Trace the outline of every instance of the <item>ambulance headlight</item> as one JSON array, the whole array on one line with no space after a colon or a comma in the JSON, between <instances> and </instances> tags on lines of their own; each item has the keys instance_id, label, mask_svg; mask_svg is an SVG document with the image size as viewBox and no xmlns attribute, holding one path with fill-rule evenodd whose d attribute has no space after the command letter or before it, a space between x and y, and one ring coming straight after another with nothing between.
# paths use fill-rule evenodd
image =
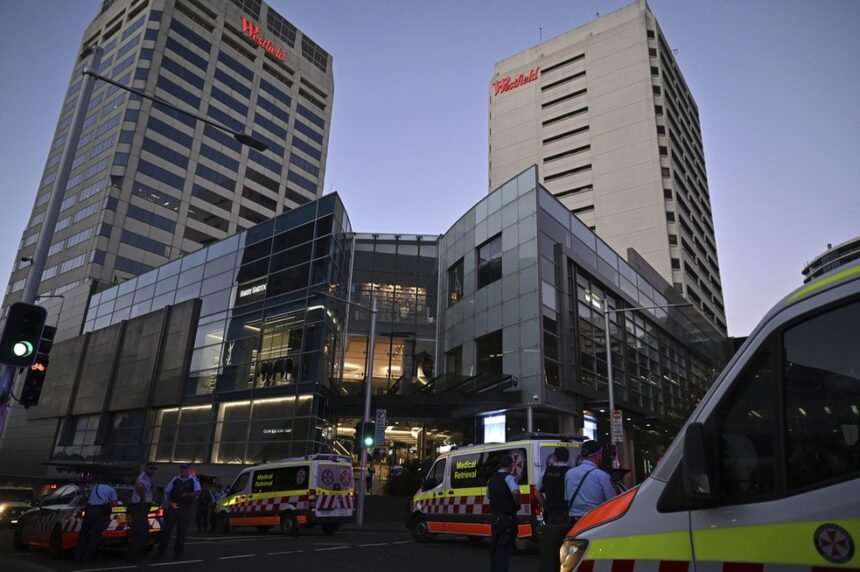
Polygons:
<instances>
[{"instance_id":1,"label":"ambulance headlight","mask_svg":"<svg viewBox=\"0 0 860 572\"><path fill-rule=\"evenodd\" d=\"M560 550L561 571L565 572L569 572L575 569L582 559L586 551L588 543L586 540L566 539L563 544Z\"/></svg>"}]
</instances>

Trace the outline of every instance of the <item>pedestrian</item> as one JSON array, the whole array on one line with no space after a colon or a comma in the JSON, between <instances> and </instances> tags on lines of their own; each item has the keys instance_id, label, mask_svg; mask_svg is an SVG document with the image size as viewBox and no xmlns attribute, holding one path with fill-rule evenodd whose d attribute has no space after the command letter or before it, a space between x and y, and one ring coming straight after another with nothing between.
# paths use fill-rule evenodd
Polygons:
<instances>
[{"instance_id":1,"label":"pedestrian","mask_svg":"<svg viewBox=\"0 0 860 572\"><path fill-rule=\"evenodd\" d=\"M211 484L211 480L201 478L197 480L201 480L202 492L198 498L195 513L195 520L197 531L202 532L208 530L209 520L209 514L211 510L211 503L212 499L211 492L212 488Z\"/></svg>"},{"instance_id":2,"label":"pedestrian","mask_svg":"<svg viewBox=\"0 0 860 572\"><path fill-rule=\"evenodd\" d=\"M557 572L560 567L559 551L565 535L570 527L568 504L565 500L565 475L571 468L569 464L569 451L567 447L559 447L554 450L553 459L537 483L538 494L537 498L543 509L543 515L544 525L541 530L540 546L540 572Z\"/></svg>"},{"instance_id":3,"label":"pedestrian","mask_svg":"<svg viewBox=\"0 0 860 572\"><path fill-rule=\"evenodd\" d=\"M373 465L368 464L367 468L366 483L366 490L367 494L372 494L373 481L374 477L375 471L372 466Z\"/></svg>"},{"instance_id":4,"label":"pedestrian","mask_svg":"<svg viewBox=\"0 0 860 572\"><path fill-rule=\"evenodd\" d=\"M118 503L118 497L116 491L111 485L103 483L95 483L90 488L76 548L75 557L77 562L85 562L91 559L95 554L111 515L111 509Z\"/></svg>"},{"instance_id":5,"label":"pedestrian","mask_svg":"<svg viewBox=\"0 0 860 572\"><path fill-rule=\"evenodd\" d=\"M216 481L213 481L213 486L211 489L211 493L212 499L210 507L209 524L208 532L216 532L217 512L217 508L218 502L226 496L226 489L221 487Z\"/></svg>"},{"instance_id":6,"label":"pedestrian","mask_svg":"<svg viewBox=\"0 0 860 572\"><path fill-rule=\"evenodd\" d=\"M153 485L151 480L158 468L154 463L147 463L142 471L137 477L134 484L134 490L127 513L131 520L130 540L127 555L128 561L135 561L141 556L144 546L148 543L150 525L148 516L152 506L153 498Z\"/></svg>"},{"instance_id":7,"label":"pedestrian","mask_svg":"<svg viewBox=\"0 0 860 572\"><path fill-rule=\"evenodd\" d=\"M499 468L489 479L487 485L487 494L492 515L492 539L490 557L490 572L508 572L509 562L517 535L517 514L522 506L518 484L513 474L513 459L511 455L503 454L499 461Z\"/></svg>"},{"instance_id":8,"label":"pedestrian","mask_svg":"<svg viewBox=\"0 0 860 572\"><path fill-rule=\"evenodd\" d=\"M180 473L169 482L164 491L164 503L166 507L163 530L161 536L158 551L160 558L165 555L172 533L176 529L176 537L174 545L174 555L177 559L183 556L185 536L192 519L192 512L195 498L201 493L201 487L199 481L190 472L190 468L186 463L179 466Z\"/></svg>"},{"instance_id":9,"label":"pedestrian","mask_svg":"<svg viewBox=\"0 0 860 572\"><path fill-rule=\"evenodd\" d=\"M598 441L589 441L582 442L580 460L580 465L566 472L565 477L565 497L568 504L571 524L599 505L617 496L609 474L599 468L603 461L603 448Z\"/></svg>"}]
</instances>

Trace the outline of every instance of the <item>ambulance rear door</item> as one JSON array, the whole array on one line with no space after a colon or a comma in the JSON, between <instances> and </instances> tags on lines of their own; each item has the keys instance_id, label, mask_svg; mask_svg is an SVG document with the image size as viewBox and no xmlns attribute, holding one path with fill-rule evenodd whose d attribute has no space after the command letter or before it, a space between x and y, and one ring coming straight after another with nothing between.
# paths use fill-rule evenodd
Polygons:
<instances>
[{"instance_id":1,"label":"ambulance rear door","mask_svg":"<svg viewBox=\"0 0 860 572\"><path fill-rule=\"evenodd\" d=\"M353 469L351 465L343 463L335 463L319 462L317 469L316 495L315 514L319 517L347 517L353 515L354 505L354 488Z\"/></svg>"},{"instance_id":2,"label":"ambulance rear door","mask_svg":"<svg viewBox=\"0 0 860 572\"><path fill-rule=\"evenodd\" d=\"M860 552L855 548L860 536L860 295L833 297L823 303L796 308L761 336L763 342L746 350L750 355L729 387L712 403L698 428L691 426L685 435L685 451L705 450L699 474L707 474L711 490L703 505L690 511L690 519L697 572L725 570L724 566L748 565L768 571L837 566L860 567Z\"/></svg>"}]
</instances>

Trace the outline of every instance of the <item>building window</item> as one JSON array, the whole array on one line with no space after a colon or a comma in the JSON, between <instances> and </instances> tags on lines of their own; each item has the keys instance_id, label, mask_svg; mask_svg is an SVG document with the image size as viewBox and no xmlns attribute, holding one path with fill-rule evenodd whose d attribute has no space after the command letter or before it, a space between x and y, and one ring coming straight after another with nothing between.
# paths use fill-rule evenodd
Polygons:
<instances>
[{"instance_id":1,"label":"building window","mask_svg":"<svg viewBox=\"0 0 860 572\"><path fill-rule=\"evenodd\" d=\"M673 234L669 234L669 244L672 245L677 245L678 243L678 239L677 235Z\"/></svg>"},{"instance_id":2,"label":"building window","mask_svg":"<svg viewBox=\"0 0 860 572\"><path fill-rule=\"evenodd\" d=\"M667 211L666 214L666 220L669 222L675 222L675 214L676 213Z\"/></svg>"},{"instance_id":3,"label":"building window","mask_svg":"<svg viewBox=\"0 0 860 572\"><path fill-rule=\"evenodd\" d=\"M463 367L463 357L462 346L458 346L446 352L446 373L449 375L461 375Z\"/></svg>"},{"instance_id":4,"label":"building window","mask_svg":"<svg viewBox=\"0 0 860 572\"><path fill-rule=\"evenodd\" d=\"M657 131L658 135L665 135L665 126L659 125L657 125Z\"/></svg>"},{"instance_id":5,"label":"building window","mask_svg":"<svg viewBox=\"0 0 860 572\"><path fill-rule=\"evenodd\" d=\"M655 105L655 114L659 116L663 115L664 112L663 107L664 106L659 105Z\"/></svg>"},{"instance_id":6,"label":"building window","mask_svg":"<svg viewBox=\"0 0 860 572\"><path fill-rule=\"evenodd\" d=\"M502 237L500 233L477 248L477 288L479 289L497 280L501 279L502 275Z\"/></svg>"},{"instance_id":7,"label":"building window","mask_svg":"<svg viewBox=\"0 0 860 572\"><path fill-rule=\"evenodd\" d=\"M451 306L463 298L464 261L461 259L448 269L448 306Z\"/></svg>"},{"instance_id":8,"label":"building window","mask_svg":"<svg viewBox=\"0 0 860 572\"><path fill-rule=\"evenodd\" d=\"M482 375L491 374L503 374L503 355L502 344L503 338L502 331L500 330L476 339L477 368L478 374Z\"/></svg>"},{"instance_id":9,"label":"building window","mask_svg":"<svg viewBox=\"0 0 860 572\"><path fill-rule=\"evenodd\" d=\"M680 260L676 258L672 258L671 261L671 267L674 269L680 269Z\"/></svg>"},{"instance_id":10,"label":"building window","mask_svg":"<svg viewBox=\"0 0 860 572\"><path fill-rule=\"evenodd\" d=\"M669 168L667 167L661 167L661 171L662 177L667 178L669 178L671 174Z\"/></svg>"}]
</instances>

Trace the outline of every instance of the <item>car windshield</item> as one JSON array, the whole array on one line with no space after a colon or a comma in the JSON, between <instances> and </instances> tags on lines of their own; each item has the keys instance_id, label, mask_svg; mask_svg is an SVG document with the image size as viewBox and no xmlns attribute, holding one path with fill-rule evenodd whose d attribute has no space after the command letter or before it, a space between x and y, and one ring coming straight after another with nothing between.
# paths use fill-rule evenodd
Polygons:
<instances>
[{"instance_id":1,"label":"car windshield","mask_svg":"<svg viewBox=\"0 0 860 572\"><path fill-rule=\"evenodd\" d=\"M31 490L27 489L18 489L0 488L0 502L24 502L29 503L33 501L33 494Z\"/></svg>"},{"instance_id":2,"label":"car windshield","mask_svg":"<svg viewBox=\"0 0 860 572\"><path fill-rule=\"evenodd\" d=\"M118 499L121 504L126 505L130 504L132 501L133 489L129 488L122 488L116 487L115 489L117 493Z\"/></svg>"}]
</instances>

